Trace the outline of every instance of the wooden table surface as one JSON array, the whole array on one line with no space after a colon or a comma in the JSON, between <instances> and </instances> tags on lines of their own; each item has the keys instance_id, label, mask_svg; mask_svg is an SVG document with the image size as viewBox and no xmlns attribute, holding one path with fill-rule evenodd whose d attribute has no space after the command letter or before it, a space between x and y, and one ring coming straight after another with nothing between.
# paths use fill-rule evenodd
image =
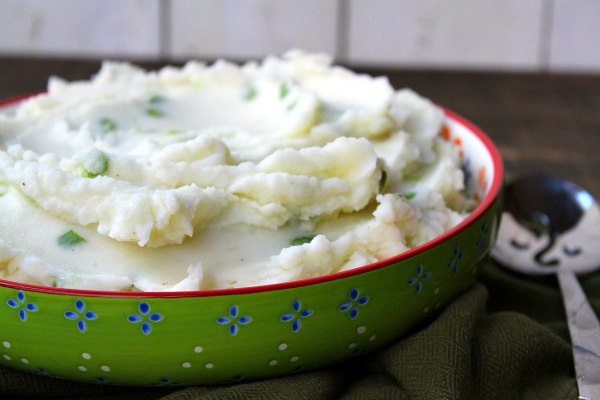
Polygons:
<instances>
[{"instance_id":1,"label":"wooden table surface","mask_svg":"<svg viewBox=\"0 0 600 400\"><path fill-rule=\"evenodd\" d=\"M530 172L543 172L558 175L572 180L585 187L595 196L600 198L600 75L593 75L521 73L432 71L363 69L360 71L375 75L387 75L396 88L408 87L469 119L485 131L499 147L509 174L514 175ZM99 69L100 61L89 61L58 59L0 58L0 99L44 90L48 76L55 75L70 80L88 78ZM165 63L141 63L143 67L156 69Z\"/></svg>"}]
</instances>

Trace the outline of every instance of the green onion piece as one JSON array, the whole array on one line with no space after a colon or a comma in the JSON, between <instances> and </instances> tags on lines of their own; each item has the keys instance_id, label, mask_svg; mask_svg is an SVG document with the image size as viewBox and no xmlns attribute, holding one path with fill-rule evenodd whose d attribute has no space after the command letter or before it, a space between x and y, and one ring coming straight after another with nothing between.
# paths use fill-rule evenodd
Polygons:
<instances>
[{"instance_id":1,"label":"green onion piece","mask_svg":"<svg viewBox=\"0 0 600 400\"><path fill-rule=\"evenodd\" d=\"M154 117L161 117L165 114L160 110L156 108L152 107L146 110L147 115Z\"/></svg>"},{"instance_id":2,"label":"green onion piece","mask_svg":"<svg viewBox=\"0 0 600 400\"><path fill-rule=\"evenodd\" d=\"M384 189L387 179L387 171L383 170L381 172L381 177L379 181L379 192L380 192Z\"/></svg>"},{"instance_id":3,"label":"green onion piece","mask_svg":"<svg viewBox=\"0 0 600 400\"><path fill-rule=\"evenodd\" d=\"M405 194L404 193L404 197L408 200L412 200L411 199L415 198L416 194L416 192L409 192Z\"/></svg>"},{"instance_id":4,"label":"green onion piece","mask_svg":"<svg viewBox=\"0 0 600 400\"><path fill-rule=\"evenodd\" d=\"M105 133L113 132L117 129L117 125L115 121L109 118L105 117L101 118L99 122L102 129Z\"/></svg>"},{"instance_id":5,"label":"green onion piece","mask_svg":"<svg viewBox=\"0 0 600 400\"><path fill-rule=\"evenodd\" d=\"M166 132L166 135L171 136L176 135L182 132L182 130L178 129L171 129Z\"/></svg>"},{"instance_id":6,"label":"green onion piece","mask_svg":"<svg viewBox=\"0 0 600 400\"><path fill-rule=\"evenodd\" d=\"M58 238L57 243L60 247L66 248L70 248L82 242L85 242L85 239L78 234L72 230L69 230L69 231L62 235Z\"/></svg>"},{"instance_id":7,"label":"green onion piece","mask_svg":"<svg viewBox=\"0 0 600 400\"><path fill-rule=\"evenodd\" d=\"M291 111L297 106L298 102L297 98L296 100L295 100L287 106L287 111Z\"/></svg>"},{"instance_id":8,"label":"green onion piece","mask_svg":"<svg viewBox=\"0 0 600 400\"><path fill-rule=\"evenodd\" d=\"M243 96L244 100L249 101L254 99L257 95L257 89L253 87L248 87L245 91Z\"/></svg>"},{"instance_id":9,"label":"green onion piece","mask_svg":"<svg viewBox=\"0 0 600 400\"><path fill-rule=\"evenodd\" d=\"M83 169L81 175L86 178L94 178L105 173L108 169L109 165L109 160L105 154L97 150L94 150L87 154L87 155L83 162Z\"/></svg>"},{"instance_id":10,"label":"green onion piece","mask_svg":"<svg viewBox=\"0 0 600 400\"><path fill-rule=\"evenodd\" d=\"M39 208L39 205L36 200L34 200L31 196L24 194L24 196L27 202L31 205Z\"/></svg>"},{"instance_id":11,"label":"green onion piece","mask_svg":"<svg viewBox=\"0 0 600 400\"><path fill-rule=\"evenodd\" d=\"M153 104L157 104L161 103L165 101L165 99L163 96L157 95L153 95L148 101L148 103Z\"/></svg>"},{"instance_id":12,"label":"green onion piece","mask_svg":"<svg viewBox=\"0 0 600 400\"><path fill-rule=\"evenodd\" d=\"M279 98L282 99L286 97L288 95L289 91L289 87L287 83L288 82L283 82L280 84L279 91Z\"/></svg>"},{"instance_id":13,"label":"green onion piece","mask_svg":"<svg viewBox=\"0 0 600 400\"><path fill-rule=\"evenodd\" d=\"M9 187L7 183L0 181L0 197L4 196L8 191Z\"/></svg>"},{"instance_id":14,"label":"green onion piece","mask_svg":"<svg viewBox=\"0 0 600 400\"><path fill-rule=\"evenodd\" d=\"M316 236L312 235L314 236L300 236L293 239L291 239L289 243L293 246L296 246L301 245L306 243L310 243L314 238Z\"/></svg>"},{"instance_id":15,"label":"green onion piece","mask_svg":"<svg viewBox=\"0 0 600 400\"><path fill-rule=\"evenodd\" d=\"M421 175L417 174L409 174L404 177L405 182L406 181L416 181L420 179L421 179Z\"/></svg>"}]
</instances>

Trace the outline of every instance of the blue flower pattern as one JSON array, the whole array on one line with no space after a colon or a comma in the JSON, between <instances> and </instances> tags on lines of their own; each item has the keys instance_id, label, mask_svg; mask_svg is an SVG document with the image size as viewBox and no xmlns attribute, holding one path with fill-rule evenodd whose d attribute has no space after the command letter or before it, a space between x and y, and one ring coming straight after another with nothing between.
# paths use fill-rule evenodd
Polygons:
<instances>
[{"instance_id":1,"label":"blue flower pattern","mask_svg":"<svg viewBox=\"0 0 600 400\"><path fill-rule=\"evenodd\" d=\"M239 325L246 325L253 321L249 315L239 316L239 309L237 305L232 305L229 309L229 316L222 316L216 319L216 323L223 325L227 325L229 334L233 336L237 335L239 331Z\"/></svg>"},{"instance_id":2,"label":"blue flower pattern","mask_svg":"<svg viewBox=\"0 0 600 400\"><path fill-rule=\"evenodd\" d=\"M409 285L415 286L416 292L418 294L420 294L423 288L423 282L429 279L431 275L430 271L426 271L421 263L419 263L416 268L416 275L412 277L408 280Z\"/></svg>"},{"instance_id":3,"label":"blue flower pattern","mask_svg":"<svg viewBox=\"0 0 600 400\"><path fill-rule=\"evenodd\" d=\"M181 386L185 384L184 382L176 381L172 381L170 378L166 377L161 377L159 381L155 383L148 385L151 386L157 387L168 386Z\"/></svg>"},{"instance_id":4,"label":"blue flower pattern","mask_svg":"<svg viewBox=\"0 0 600 400\"><path fill-rule=\"evenodd\" d=\"M26 321L28 313L38 311L38 308L36 304L30 302L26 302L26 296L20 289L17 293L17 299L11 299L7 300L7 305L10 307L18 310L18 316L21 321Z\"/></svg>"},{"instance_id":5,"label":"blue flower pattern","mask_svg":"<svg viewBox=\"0 0 600 400\"><path fill-rule=\"evenodd\" d=\"M457 245L455 245L453 249L453 254L448 263L448 268L453 271L454 276L455 275L457 274L459 270L460 264L464 257L464 253L461 248Z\"/></svg>"},{"instance_id":6,"label":"blue flower pattern","mask_svg":"<svg viewBox=\"0 0 600 400\"><path fill-rule=\"evenodd\" d=\"M352 288L348 293L349 301L347 301L341 305L340 304L339 311L344 312L349 311L349 316L353 319L357 318L360 312L359 307L365 304L369 301L369 296L360 296L359 290L356 288Z\"/></svg>"},{"instance_id":7,"label":"blue flower pattern","mask_svg":"<svg viewBox=\"0 0 600 400\"><path fill-rule=\"evenodd\" d=\"M132 314L127 318L129 322L136 324L141 322L140 326L141 330L144 335L149 335L152 330L152 323L160 322L163 318L161 314L154 312L150 313L150 305L146 302L140 302L138 308L140 314Z\"/></svg>"},{"instance_id":8,"label":"blue flower pattern","mask_svg":"<svg viewBox=\"0 0 600 400\"><path fill-rule=\"evenodd\" d=\"M479 250L483 250L487 242L487 240L489 232L489 226L488 224L485 220L482 224L476 240L476 246Z\"/></svg>"},{"instance_id":9,"label":"blue flower pattern","mask_svg":"<svg viewBox=\"0 0 600 400\"><path fill-rule=\"evenodd\" d=\"M93 311L85 311L86 306L84 301L78 298L75 302L75 311L67 311L63 314L67 319L76 321L77 327L81 333L85 333L87 329L87 325L86 321L89 321L97 319L97 314Z\"/></svg>"},{"instance_id":10,"label":"blue flower pattern","mask_svg":"<svg viewBox=\"0 0 600 400\"><path fill-rule=\"evenodd\" d=\"M297 333L302 328L302 324L301 319L309 317L313 314L313 310L309 309L302 309L302 305L300 300L296 299L292 304L292 312L281 315L280 320L283 322L291 322L292 332Z\"/></svg>"}]
</instances>

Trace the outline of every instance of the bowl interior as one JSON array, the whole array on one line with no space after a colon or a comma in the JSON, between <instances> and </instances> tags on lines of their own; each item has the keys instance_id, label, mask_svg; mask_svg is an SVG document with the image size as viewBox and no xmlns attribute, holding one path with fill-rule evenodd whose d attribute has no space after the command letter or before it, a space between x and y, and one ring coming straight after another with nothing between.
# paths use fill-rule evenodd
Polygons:
<instances>
[{"instance_id":1,"label":"bowl interior","mask_svg":"<svg viewBox=\"0 0 600 400\"><path fill-rule=\"evenodd\" d=\"M166 297L214 296L252 293L290 288L314 284L358 274L382 267L414 256L440 244L457 234L481 216L496 200L501 192L504 176L504 168L500 153L489 137L480 129L470 121L448 109L444 109L446 120L441 136L446 140L453 143L458 149L461 159L461 167L464 173L465 185L464 194L477 202L477 206L464 221L445 233L426 243L396 256L357 268L340 272L281 283L235 288L206 290L161 292L127 292L100 290L59 288L9 281L0 279L0 286L29 290L73 295L80 294L85 295L117 297ZM0 102L0 109L9 110L29 97L28 95Z\"/></svg>"}]
</instances>

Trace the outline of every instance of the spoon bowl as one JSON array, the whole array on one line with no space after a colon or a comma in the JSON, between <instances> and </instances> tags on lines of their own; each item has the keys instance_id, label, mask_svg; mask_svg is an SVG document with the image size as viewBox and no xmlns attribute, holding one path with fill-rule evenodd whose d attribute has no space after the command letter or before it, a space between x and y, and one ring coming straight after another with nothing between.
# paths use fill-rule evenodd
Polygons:
<instances>
[{"instance_id":1,"label":"spoon bowl","mask_svg":"<svg viewBox=\"0 0 600 400\"><path fill-rule=\"evenodd\" d=\"M491 254L501 264L520 273L533 275L556 274L563 298L572 345L576 375L581 400L600 399L600 324L575 275L600 270L600 208L590 193L573 183L559 178L545 175L532 175L515 180L505 187L505 204L496 244Z\"/></svg>"},{"instance_id":2,"label":"spoon bowl","mask_svg":"<svg viewBox=\"0 0 600 400\"><path fill-rule=\"evenodd\" d=\"M493 257L504 265L521 273L538 275L555 273L564 268L578 274L590 273L600 268L600 229L600 208L590 193L576 184L556 177L544 175L530 175L511 182L505 189L505 211L503 215L496 245L492 252Z\"/></svg>"}]
</instances>

